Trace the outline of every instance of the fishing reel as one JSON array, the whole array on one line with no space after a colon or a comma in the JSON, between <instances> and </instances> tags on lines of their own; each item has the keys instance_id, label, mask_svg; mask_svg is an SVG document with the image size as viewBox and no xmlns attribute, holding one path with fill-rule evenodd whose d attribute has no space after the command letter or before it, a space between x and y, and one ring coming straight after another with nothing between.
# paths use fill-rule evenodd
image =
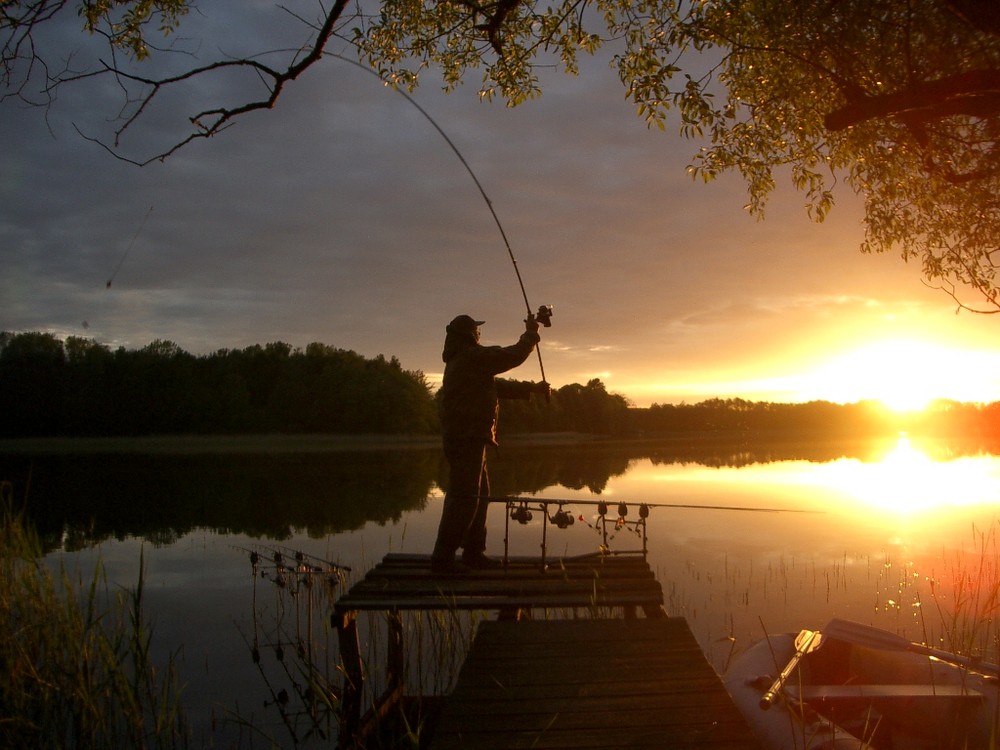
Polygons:
<instances>
[{"instance_id":1,"label":"fishing reel","mask_svg":"<svg viewBox=\"0 0 1000 750\"><path fill-rule=\"evenodd\" d=\"M526 503L519 506L511 509L510 515L511 519L516 521L522 525L526 525L534 518L532 513Z\"/></svg>"},{"instance_id":2,"label":"fishing reel","mask_svg":"<svg viewBox=\"0 0 1000 750\"><path fill-rule=\"evenodd\" d=\"M550 522L561 529L565 529L574 524L575 520L574 516L560 506L559 509L549 517Z\"/></svg>"},{"instance_id":3,"label":"fishing reel","mask_svg":"<svg viewBox=\"0 0 1000 750\"><path fill-rule=\"evenodd\" d=\"M551 318L553 314L553 309L551 305L541 305L533 316L536 321L545 327L551 327Z\"/></svg>"}]
</instances>

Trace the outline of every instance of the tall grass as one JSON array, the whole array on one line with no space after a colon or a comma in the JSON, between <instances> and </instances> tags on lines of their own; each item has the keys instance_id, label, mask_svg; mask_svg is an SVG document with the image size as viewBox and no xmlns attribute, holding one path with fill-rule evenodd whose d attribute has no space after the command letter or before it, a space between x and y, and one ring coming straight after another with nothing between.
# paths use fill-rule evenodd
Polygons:
<instances>
[{"instance_id":1,"label":"tall grass","mask_svg":"<svg viewBox=\"0 0 1000 750\"><path fill-rule=\"evenodd\" d=\"M270 698L265 703L266 716L234 712L227 720L273 747L313 748L333 746L341 715L340 692L345 676L332 610L336 599L352 582L348 575L308 564L292 564L291 549L280 563L273 548L262 545L251 554L253 589L253 634L242 634ZM450 608L397 612L403 659L402 672L391 676L387 658L392 616L382 611L356 613L364 679L361 728L352 745L360 750L415 749L424 744L442 696L451 690L471 643L479 614ZM390 680L399 680L403 691L398 701L383 703L381 699L389 692ZM259 589L263 581L268 595Z\"/></svg>"},{"instance_id":2,"label":"tall grass","mask_svg":"<svg viewBox=\"0 0 1000 750\"><path fill-rule=\"evenodd\" d=\"M100 562L89 580L70 573L62 564L55 572L43 562L40 541L23 514L15 509L10 483L0 483L0 623L5 635L0 640L0 747L63 748L186 748L190 736L181 710L172 657L162 671L154 665L150 655L151 634L143 609L143 561L135 589L111 593Z\"/></svg>"},{"instance_id":3,"label":"tall grass","mask_svg":"<svg viewBox=\"0 0 1000 750\"><path fill-rule=\"evenodd\" d=\"M1000 522L996 522L985 530L973 528L974 552L958 559L942 580L931 579L931 594L940 622L941 629L940 642L947 650L972 657L996 661L1000 650L1000 631L997 626L997 617L1000 611Z\"/></svg>"}]
</instances>

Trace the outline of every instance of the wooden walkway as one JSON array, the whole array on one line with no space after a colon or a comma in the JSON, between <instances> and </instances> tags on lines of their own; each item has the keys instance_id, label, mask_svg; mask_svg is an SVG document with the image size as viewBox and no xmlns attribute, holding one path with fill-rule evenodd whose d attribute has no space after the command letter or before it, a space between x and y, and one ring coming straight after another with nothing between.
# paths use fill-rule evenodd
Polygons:
<instances>
[{"instance_id":1,"label":"wooden walkway","mask_svg":"<svg viewBox=\"0 0 1000 750\"><path fill-rule=\"evenodd\" d=\"M752 733L700 649L684 618L481 622L473 645L431 740L431 750L534 748L656 748L662 750L758 750Z\"/></svg>"},{"instance_id":2,"label":"wooden walkway","mask_svg":"<svg viewBox=\"0 0 1000 750\"><path fill-rule=\"evenodd\" d=\"M337 627L344 673L339 747L351 747L403 697L405 662L402 612L412 610L496 611L498 620L481 622L454 692L448 698L431 746L436 750L463 748L698 748L742 750L756 749L752 736L683 619L665 617L662 589L643 556L604 556L551 560L543 567L539 558L512 558L504 568L450 576L434 575L427 555L389 554L335 603L333 619ZM387 619L386 690L362 717L366 678L356 618L360 611L385 611ZM571 619L529 619L539 612Z\"/></svg>"}]
</instances>

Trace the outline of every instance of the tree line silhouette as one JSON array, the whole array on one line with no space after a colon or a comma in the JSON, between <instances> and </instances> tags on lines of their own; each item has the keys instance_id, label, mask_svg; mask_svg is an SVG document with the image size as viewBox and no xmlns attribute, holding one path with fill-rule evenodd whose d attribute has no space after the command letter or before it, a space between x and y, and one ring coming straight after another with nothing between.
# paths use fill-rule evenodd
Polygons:
<instances>
[{"instance_id":1,"label":"tree line silhouette","mask_svg":"<svg viewBox=\"0 0 1000 750\"><path fill-rule=\"evenodd\" d=\"M631 426L633 430L647 435L740 435L757 440L780 437L845 439L897 434L903 431L917 435L933 436L994 445L1000 438L1000 402L985 404L967 403L944 399L935 400L924 410L906 413L895 412L876 399L847 404L818 401L799 403L754 402L739 398L715 398L691 405L653 404L649 409L632 411Z\"/></svg>"},{"instance_id":2,"label":"tree line silhouette","mask_svg":"<svg viewBox=\"0 0 1000 750\"><path fill-rule=\"evenodd\" d=\"M371 357L315 342L301 350L281 341L195 356L169 341L157 340L140 349L111 348L80 336L60 339L53 334L0 332L0 437L81 436L127 436L177 434L250 434L254 433L430 435L439 432L435 392L422 371L404 369L397 358ZM858 437L904 430L977 439L1000 437L1000 402L985 405L940 401L923 413L899 416L875 401L844 405L821 401L789 404L715 398L695 404L659 404L637 409L622 395L608 392L602 382L595 378L584 385L573 383L554 390L550 400L506 401L500 415L501 434L569 432L620 438L738 435L749 437Z\"/></svg>"},{"instance_id":3,"label":"tree line silhouette","mask_svg":"<svg viewBox=\"0 0 1000 750\"><path fill-rule=\"evenodd\" d=\"M314 342L301 351L281 341L239 349L224 349L205 356L191 355L170 341L157 340L138 350L108 348L91 340L72 336L63 341L48 333L0 334L0 402L5 416L2 429L5 436L77 435L92 436L188 433L379 433L392 434L433 432L438 422L428 384L421 373L404 370L396 358L371 358Z\"/></svg>"}]
</instances>

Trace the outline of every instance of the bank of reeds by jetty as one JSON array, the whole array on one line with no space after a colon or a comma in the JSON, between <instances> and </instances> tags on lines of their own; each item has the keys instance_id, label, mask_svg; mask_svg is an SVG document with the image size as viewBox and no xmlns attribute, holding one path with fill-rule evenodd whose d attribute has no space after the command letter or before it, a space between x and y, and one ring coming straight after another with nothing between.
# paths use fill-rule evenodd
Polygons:
<instances>
[{"instance_id":1,"label":"bank of reeds by jetty","mask_svg":"<svg viewBox=\"0 0 1000 750\"><path fill-rule=\"evenodd\" d=\"M65 748L115 750L122 748L178 748L190 744L172 664L156 669L150 658L151 631L144 614L142 564L135 588L125 591L110 588L100 562L90 576L45 564L38 538L15 505L10 483L0 483L0 626L5 630L0 646L0 748Z\"/></svg>"}]
</instances>

